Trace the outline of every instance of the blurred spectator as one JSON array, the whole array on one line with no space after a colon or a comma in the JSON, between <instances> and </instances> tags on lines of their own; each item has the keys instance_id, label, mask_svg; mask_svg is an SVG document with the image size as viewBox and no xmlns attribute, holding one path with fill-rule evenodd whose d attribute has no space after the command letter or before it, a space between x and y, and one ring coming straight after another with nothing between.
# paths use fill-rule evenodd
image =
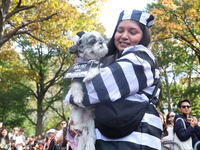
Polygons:
<instances>
[{"instance_id":1,"label":"blurred spectator","mask_svg":"<svg viewBox=\"0 0 200 150\"><path fill-rule=\"evenodd\" d=\"M169 112L166 117L166 125L164 127L163 131L164 135L161 140L162 142L167 141L173 141L174 132L173 131L174 125L174 121L175 113L173 112ZM167 149L166 150L173 148L172 147L174 146L172 145L171 144L171 148L169 144L165 144L163 148L163 150Z\"/></svg>"},{"instance_id":2,"label":"blurred spectator","mask_svg":"<svg viewBox=\"0 0 200 150\"><path fill-rule=\"evenodd\" d=\"M11 142L11 148L12 150L16 150L16 146L15 148L16 142L16 138L18 135L19 131L19 127L15 126L14 128L13 126L12 133L9 133L9 138Z\"/></svg>"},{"instance_id":3,"label":"blurred spectator","mask_svg":"<svg viewBox=\"0 0 200 150\"><path fill-rule=\"evenodd\" d=\"M162 136L163 138L166 133L163 133L166 131L164 130L166 127L166 123L164 115L160 112L159 111L159 115L163 126L163 129Z\"/></svg>"},{"instance_id":4,"label":"blurred spectator","mask_svg":"<svg viewBox=\"0 0 200 150\"><path fill-rule=\"evenodd\" d=\"M9 133L8 137L9 135L9 139L11 139L14 135L14 137L17 136L17 135L19 131L19 127L16 126L12 128L12 133Z\"/></svg>"},{"instance_id":5,"label":"blurred spectator","mask_svg":"<svg viewBox=\"0 0 200 150\"><path fill-rule=\"evenodd\" d=\"M31 136L33 137L27 138L26 144L26 148L30 150L33 150L33 148L35 144L35 136Z\"/></svg>"},{"instance_id":6,"label":"blurred spectator","mask_svg":"<svg viewBox=\"0 0 200 150\"><path fill-rule=\"evenodd\" d=\"M25 146L25 143L26 139L24 135L24 129L22 128L20 128L17 136L16 137L15 146L17 150L23 150L23 146Z\"/></svg>"},{"instance_id":7,"label":"blurred spectator","mask_svg":"<svg viewBox=\"0 0 200 150\"><path fill-rule=\"evenodd\" d=\"M8 134L9 133L7 128L1 128L0 135L0 149L7 150L11 150L11 144L9 139Z\"/></svg>"},{"instance_id":8,"label":"blurred spectator","mask_svg":"<svg viewBox=\"0 0 200 150\"><path fill-rule=\"evenodd\" d=\"M51 129L46 132L47 136L46 139L45 149L50 150L52 150L54 146L55 142L54 139L56 130L55 129Z\"/></svg>"},{"instance_id":9,"label":"blurred spectator","mask_svg":"<svg viewBox=\"0 0 200 150\"><path fill-rule=\"evenodd\" d=\"M63 130L67 125L66 121L64 120L63 120L60 122L61 130L59 130L56 134L55 138L55 142L56 144L60 144L60 146L62 146L63 140Z\"/></svg>"},{"instance_id":10,"label":"blurred spectator","mask_svg":"<svg viewBox=\"0 0 200 150\"><path fill-rule=\"evenodd\" d=\"M3 126L3 122L0 122L0 130Z\"/></svg>"}]
</instances>

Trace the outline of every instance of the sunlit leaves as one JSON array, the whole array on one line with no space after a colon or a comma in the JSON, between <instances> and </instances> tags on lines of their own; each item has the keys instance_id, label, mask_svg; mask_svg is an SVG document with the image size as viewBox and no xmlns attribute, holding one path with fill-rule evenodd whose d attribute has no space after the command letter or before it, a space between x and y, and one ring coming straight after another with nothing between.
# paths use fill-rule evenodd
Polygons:
<instances>
[{"instance_id":1,"label":"sunlit leaves","mask_svg":"<svg viewBox=\"0 0 200 150\"><path fill-rule=\"evenodd\" d=\"M199 0L157 0L157 2L147 6L150 12L155 18L155 25L151 28L153 41L152 46L152 50L156 56L158 60L160 68L163 87L163 94L162 103L168 111L171 111L173 107L170 106L176 106L178 100L185 98L189 99L196 104L195 109L199 104L199 96L193 90L198 90L199 78L200 70L199 66L200 58L200 33L199 29L200 13L200 5Z\"/></svg>"}]
</instances>

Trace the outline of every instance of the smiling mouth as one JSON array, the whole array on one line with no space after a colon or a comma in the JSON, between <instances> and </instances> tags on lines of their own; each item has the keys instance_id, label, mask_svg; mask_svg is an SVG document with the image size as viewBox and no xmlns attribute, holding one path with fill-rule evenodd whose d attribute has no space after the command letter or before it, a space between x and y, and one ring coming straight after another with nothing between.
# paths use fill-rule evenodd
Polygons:
<instances>
[{"instance_id":1,"label":"smiling mouth","mask_svg":"<svg viewBox=\"0 0 200 150\"><path fill-rule=\"evenodd\" d=\"M130 44L129 43L119 42L121 45L125 45L129 46Z\"/></svg>"}]
</instances>

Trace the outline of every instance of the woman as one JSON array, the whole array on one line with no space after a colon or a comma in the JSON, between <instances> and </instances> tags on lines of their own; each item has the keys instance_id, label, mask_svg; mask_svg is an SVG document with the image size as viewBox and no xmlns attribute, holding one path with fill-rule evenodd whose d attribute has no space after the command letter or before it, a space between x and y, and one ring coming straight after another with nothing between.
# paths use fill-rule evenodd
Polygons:
<instances>
[{"instance_id":1,"label":"woman","mask_svg":"<svg viewBox=\"0 0 200 150\"><path fill-rule=\"evenodd\" d=\"M155 96L157 98L161 88L155 89L157 86L159 78L159 71L156 67L156 61L151 51L146 48L150 42L149 26L153 25L153 16L138 10L132 10L130 11L126 10L121 12L113 35L108 45L109 51L103 62L105 66L97 76L91 81L83 83L84 99L83 103L78 106L86 107L95 104L96 106L96 111L104 105L110 104L110 106L116 102L120 102L120 106L124 104L131 104L125 106L133 106L128 108L124 107L124 110L117 110L122 116L128 112L132 113L137 108L134 104L139 103L139 108L148 103L155 90ZM100 127L96 127L96 150L131 150L135 149L140 150L156 150L161 149L161 144L160 140L162 131L162 124L158 113L154 104L158 103L158 99L154 99L154 103L150 103L147 108L145 113L136 129L123 137L117 138L109 138L105 136L105 132L103 135L103 130L100 131ZM65 99L69 103L73 104L73 98L70 89ZM112 114L105 112L105 118ZM98 113L95 113L95 125ZM109 132L111 129L104 129Z\"/></svg>"},{"instance_id":2,"label":"woman","mask_svg":"<svg viewBox=\"0 0 200 150\"><path fill-rule=\"evenodd\" d=\"M9 140L8 133L9 133L7 128L2 128L0 134L0 149L3 150L11 150L11 144Z\"/></svg>"},{"instance_id":3,"label":"woman","mask_svg":"<svg viewBox=\"0 0 200 150\"><path fill-rule=\"evenodd\" d=\"M169 112L166 117L166 122L164 130L164 136L161 140L162 142L169 141L173 141L174 134L173 130L174 126L174 121L175 113L173 112ZM169 144L165 144L164 147L164 149L170 149L170 145ZM171 149L172 147L174 145L171 145Z\"/></svg>"},{"instance_id":4,"label":"woman","mask_svg":"<svg viewBox=\"0 0 200 150\"><path fill-rule=\"evenodd\" d=\"M164 120L166 120L164 115L160 112L159 113L159 114L162 124L163 129L161 138L165 137L163 136L166 135L166 129L165 131L166 127L166 121Z\"/></svg>"}]
</instances>

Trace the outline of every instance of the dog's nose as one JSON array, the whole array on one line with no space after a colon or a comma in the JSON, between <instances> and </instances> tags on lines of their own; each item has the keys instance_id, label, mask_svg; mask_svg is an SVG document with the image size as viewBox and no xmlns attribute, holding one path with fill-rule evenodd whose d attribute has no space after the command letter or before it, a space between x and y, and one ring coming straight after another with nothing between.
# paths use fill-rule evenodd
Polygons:
<instances>
[{"instance_id":1,"label":"dog's nose","mask_svg":"<svg viewBox=\"0 0 200 150\"><path fill-rule=\"evenodd\" d=\"M102 46L103 42L104 41L99 41L99 45L100 43Z\"/></svg>"}]
</instances>

